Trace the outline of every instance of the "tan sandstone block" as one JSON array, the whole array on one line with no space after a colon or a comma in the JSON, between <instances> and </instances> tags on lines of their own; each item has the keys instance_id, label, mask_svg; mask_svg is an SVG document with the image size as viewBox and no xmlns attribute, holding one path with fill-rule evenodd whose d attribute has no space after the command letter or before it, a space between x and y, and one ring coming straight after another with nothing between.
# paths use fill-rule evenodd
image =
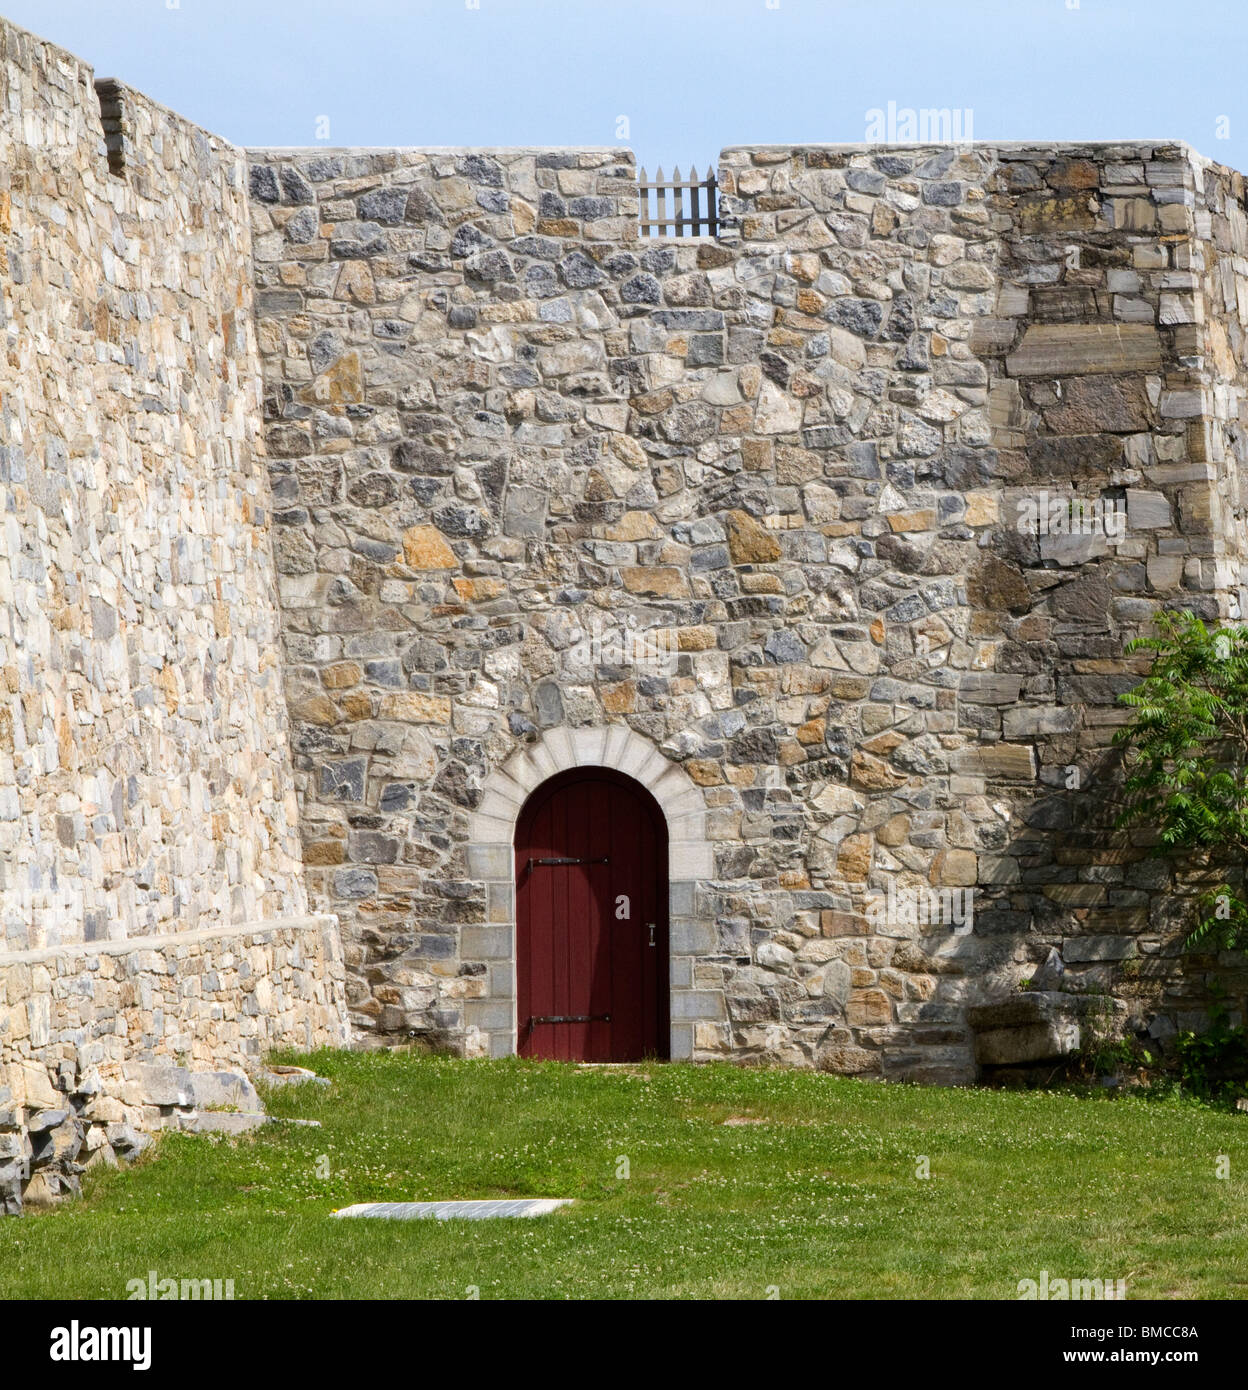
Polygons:
<instances>
[{"instance_id":1,"label":"tan sandstone block","mask_svg":"<svg viewBox=\"0 0 1248 1390\"><path fill-rule=\"evenodd\" d=\"M865 834L854 834L843 840L839 848L837 866L841 876L852 881L865 881L871 867L873 847L872 836Z\"/></svg>"},{"instance_id":2,"label":"tan sandstone block","mask_svg":"<svg viewBox=\"0 0 1248 1390\"><path fill-rule=\"evenodd\" d=\"M451 702L449 697L436 696L414 691L409 691L384 695L380 702L380 717L418 723L448 723L451 716Z\"/></svg>"},{"instance_id":3,"label":"tan sandstone block","mask_svg":"<svg viewBox=\"0 0 1248 1390\"><path fill-rule=\"evenodd\" d=\"M457 568L459 563L445 538L437 528L431 525L418 525L410 528L403 534L403 554L405 563L412 569L442 569Z\"/></svg>"},{"instance_id":4,"label":"tan sandstone block","mask_svg":"<svg viewBox=\"0 0 1248 1390\"><path fill-rule=\"evenodd\" d=\"M734 564L770 563L781 559L781 548L778 539L747 513L741 510L735 510L728 513L726 520L730 555Z\"/></svg>"},{"instance_id":5,"label":"tan sandstone block","mask_svg":"<svg viewBox=\"0 0 1248 1390\"><path fill-rule=\"evenodd\" d=\"M673 567L658 567L636 566L622 568L621 575L625 588L632 593L662 597L682 597L688 595L688 586L683 572Z\"/></svg>"},{"instance_id":6,"label":"tan sandstone block","mask_svg":"<svg viewBox=\"0 0 1248 1390\"><path fill-rule=\"evenodd\" d=\"M933 864L930 876L932 883L943 886L974 886L977 881L977 856L972 851L957 849L949 849L938 854Z\"/></svg>"},{"instance_id":7,"label":"tan sandstone block","mask_svg":"<svg viewBox=\"0 0 1248 1390\"><path fill-rule=\"evenodd\" d=\"M344 689L358 684L364 675L362 669L357 663L350 661L335 662L321 671L322 684L328 689Z\"/></svg>"}]
</instances>

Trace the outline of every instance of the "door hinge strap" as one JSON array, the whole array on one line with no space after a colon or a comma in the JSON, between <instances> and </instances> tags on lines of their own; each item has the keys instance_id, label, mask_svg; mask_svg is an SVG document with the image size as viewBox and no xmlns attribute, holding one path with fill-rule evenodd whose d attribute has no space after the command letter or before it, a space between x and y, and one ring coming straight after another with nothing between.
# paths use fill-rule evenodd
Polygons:
<instances>
[{"instance_id":1,"label":"door hinge strap","mask_svg":"<svg viewBox=\"0 0 1248 1390\"><path fill-rule=\"evenodd\" d=\"M611 1022L611 1014L602 1015L550 1016L531 1016L528 1021L528 1027L538 1024L565 1024L601 1022Z\"/></svg>"},{"instance_id":2,"label":"door hinge strap","mask_svg":"<svg viewBox=\"0 0 1248 1390\"><path fill-rule=\"evenodd\" d=\"M559 866L589 864L605 864L609 862L608 857L596 858L551 857L553 858L530 858L528 862L530 869L535 865L542 866Z\"/></svg>"}]
</instances>

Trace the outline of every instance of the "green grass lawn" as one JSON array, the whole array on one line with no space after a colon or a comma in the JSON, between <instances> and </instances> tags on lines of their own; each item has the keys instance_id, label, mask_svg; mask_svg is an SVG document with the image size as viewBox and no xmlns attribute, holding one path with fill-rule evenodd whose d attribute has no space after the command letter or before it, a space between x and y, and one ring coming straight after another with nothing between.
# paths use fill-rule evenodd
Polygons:
<instances>
[{"instance_id":1,"label":"green grass lawn","mask_svg":"<svg viewBox=\"0 0 1248 1390\"><path fill-rule=\"evenodd\" d=\"M320 1120L321 1128L274 1124L241 1139L168 1135L134 1168L89 1175L83 1200L52 1212L0 1221L0 1298L118 1298L133 1278L233 1278L237 1298L466 1298L474 1286L482 1298L768 1298L1014 1298L1021 1278L1128 1278L1128 1297L1248 1297L1248 1117L1173 1101L885 1085L801 1072L667 1064L626 1069L582 1069L555 1063L471 1062L397 1054L327 1052L290 1059L313 1067L334 1085L290 1087L269 1097L273 1115ZM538 1219L482 1222L334 1221L331 1211L359 1201L512 1196L574 1196L577 1205ZM1230 1178L1216 1177L1218 1155L1230 1156ZM931 1178L916 1177L917 1159L926 1155Z\"/></svg>"}]
</instances>

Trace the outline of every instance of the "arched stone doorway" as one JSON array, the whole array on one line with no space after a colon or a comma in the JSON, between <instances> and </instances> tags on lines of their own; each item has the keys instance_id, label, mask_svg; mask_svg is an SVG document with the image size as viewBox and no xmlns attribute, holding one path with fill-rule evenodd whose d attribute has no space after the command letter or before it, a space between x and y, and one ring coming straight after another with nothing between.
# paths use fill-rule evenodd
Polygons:
<instances>
[{"instance_id":1,"label":"arched stone doorway","mask_svg":"<svg viewBox=\"0 0 1248 1390\"><path fill-rule=\"evenodd\" d=\"M707 888L714 871L712 847L706 836L706 811L702 794L682 768L625 725L593 729L552 729L488 777L479 809L471 818L467 868L472 879L486 882L488 908L497 946L490 968L487 998L466 1002L464 1023L481 1038L481 1049L496 1057L518 1051L515 841L518 821L525 803L543 783L576 769L609 769L641 785L657 805L667 830L667 1007L668 1053L674 1060L714 1054L727 1048L727 1015L722 985L711 961L719 946ZM707 965L699 977L699 962Z\"/></svg>"}]
</instances>

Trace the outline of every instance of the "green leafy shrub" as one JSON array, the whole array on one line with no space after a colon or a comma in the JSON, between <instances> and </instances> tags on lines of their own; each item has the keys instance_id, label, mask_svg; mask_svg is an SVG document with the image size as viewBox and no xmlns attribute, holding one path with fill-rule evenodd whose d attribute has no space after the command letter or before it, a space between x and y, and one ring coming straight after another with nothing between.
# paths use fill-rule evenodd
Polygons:
<instances>
[{"instance_id":1,"label":"green leafy shrub","mask_svg":"<svg viewBox=\"0 0 1248 1390\"><path fill-rule=\"evenodd\" d=\"M1157 614L1157 635L1130 641L1126 651L1150 650L1156 655L1147 677L1119 698L1134 711L1130 722L1117 732L1114 740L1129 747L1126 806L1116 821L1119 826L1148 825L1158 832L1157 852L1203 851L1227 866L1248 857L1248 626L1209 629L1194 613ZM1240 890L1224 882L1200 898L1201 916L1186 940L1189 947L1242 949L1248 946L1248 905Z\"/></svg>"},{"instance_id":2,"label":"green leafy shrub","mask_svg":"<svg viewBox=\"0 0 1248 1390\"><path fill-rule=\"evenodd\" d=\"M1248 1031L1243 1025L1230 1026L1225 1008L1214 1008L1211 1012L1209 1029L1204 1033L1184 1032L1178 1036L1175 1049L1179 1077L1185 1089L1205 1100L1227 1100L1241 1096L1248 1090Z\"/></svg>"}]
</instances>

